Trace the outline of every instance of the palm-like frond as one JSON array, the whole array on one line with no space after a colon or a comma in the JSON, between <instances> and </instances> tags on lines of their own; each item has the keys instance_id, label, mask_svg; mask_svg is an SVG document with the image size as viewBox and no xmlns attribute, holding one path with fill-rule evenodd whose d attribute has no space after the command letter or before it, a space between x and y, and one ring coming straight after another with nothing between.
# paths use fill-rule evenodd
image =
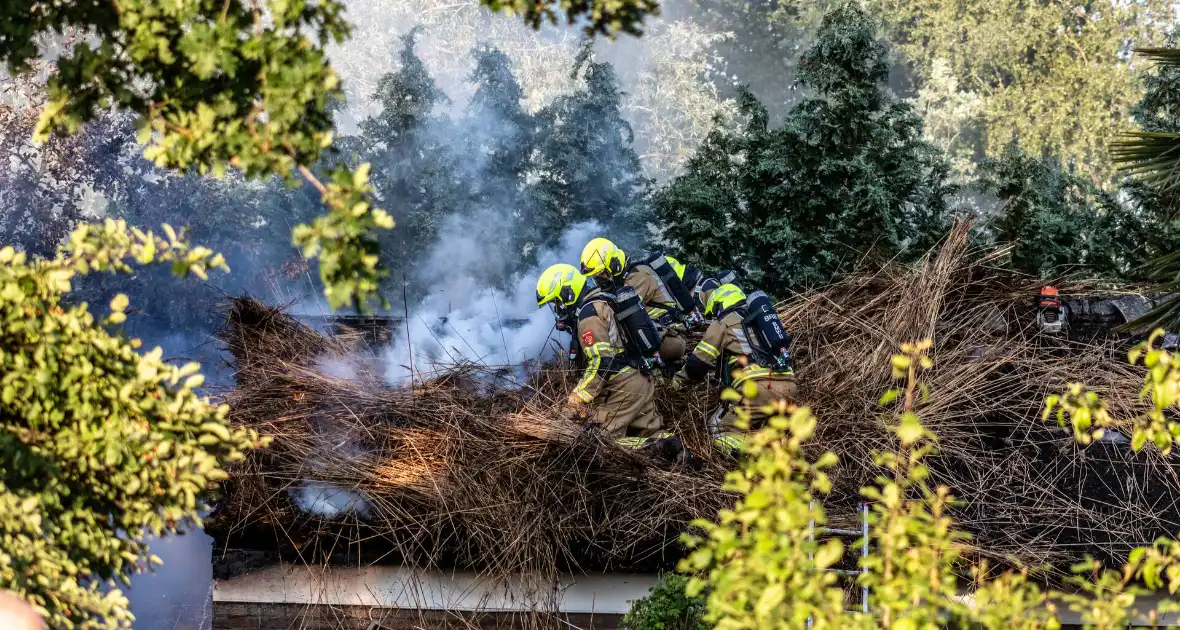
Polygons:
<instances>
[{"instance_id":1,"label":"palm-like frond","mask_svg":"<svg viewBox=\"0 0 1180 630\"><path fill-rule=\"evenodd\" d=\"M1135 271L1145 278L1156 283L1155 289L1165 295L1180 296L1180 250L1150 260ZM1177 330L1180 326L1180 300L1172 296L1141 317L1121 327L1125 332L1146 330L1161 326L1170 330Z\"/></svg>"},{"instance_id":2,"label":"palm-like frond","mask_svg":"<svg viewBox=\"0 0 1180 630\"><path fill-rule=\"evenodd\" d=\"M1180 134L1157 132L1127 132L1120 135L1120 139L1110 144L1111 159L1118 165L1120 171L1139 178L1158 187L1164 191L1169 191L1180 185Z\"/></svg>"},{"instance_id":3,"label":"palm-like frond","mask_svg":"<svg viewBox=\"0 0 1180 630\"><path fill-rule=\"evenodd\" d=\"M1158 64L1162 66L1180 66L1180 48L1146 47L1144 48L1135 48L1134 53Z\"/></svg>"},{"instance_id":4,"label":"palm-like frond","mask_svg":"<svg viewBox=\"0 0 1180 630\"><path fill-rule=\"evenodd\" d=\"M1163 194L1175 192L1180 185L1180 134L1163 132L1127 132L1110 145L1110 156L1121 172L1138 178L1155 187ZM1164 294L1180 295L1180 250L1153 259L1136 271L1158 284L1157 289ZM1162 326L1174 330L1180 328L1180 298L1172 297L1136 320L1127 324L1123 329L1141 329ZM1165 68L1180 68L1180 48L1153 48L1135 48L1135 53Z\"/></svg>"},{"instance_id":5,"label":"palm-like frond","mask_svg":"<svg viewBox=\"0 0 1180 630\"><path fill-rule=\"evenodd\" d=\"M1111 158L1123 173L1143 179L1167 192L1180 185L1180 134L1163 132L1140 131L1124 133L1110 145ZM1134 48L1135 53L1163 67L1180 67L1180 48L1165 47Z\"/></svg>"}]
</instances>

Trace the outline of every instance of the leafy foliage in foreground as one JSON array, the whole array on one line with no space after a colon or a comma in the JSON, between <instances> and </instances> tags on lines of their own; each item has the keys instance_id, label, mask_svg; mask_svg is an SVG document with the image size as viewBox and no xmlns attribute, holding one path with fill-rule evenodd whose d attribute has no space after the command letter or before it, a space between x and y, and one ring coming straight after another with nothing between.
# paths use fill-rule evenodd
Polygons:
<instances>
[{"instance_id":1,"label":"leafy foliage in foreground","mask_svg":"<svg viewBox=\"0 0 1180 630\"><path fill-rule=\"evenodd\" d=\"M685 591L690 578L676 573L667 573L661 575L647 596L639 600L631 602L632 606L620 624L620 630L708 630L702 618L705 610L705 600L699 596L688 596Z\"/></svg>"},{"instance_id":2,"label":"leafy foliage in foreground","mask_svg":"<svg viewBox=\"0 0 1180 630\"><path fill-rule=\"evenodd\" d=\"M3 481L0 485L0 586L26 598L54 628L131 628L132 617L118 584L160 562L148 553L145 537L177 532L184 522L197 522L213 483L225 478L222 466L262 443L255 431L231 430L225 422L226 409L196 395L203 379L195 362L179 367L162 362L160 348L141 355L136 342L108 330L124 321L129 300L122 294L113 299L108 316L97 318L86 305L65 302L76 274L131 271L130 262L171 264L174 273L205 277L207 270L226 267L221 257L202 247L192 247L165 224L163 237L109 220L104 226L84 225L73 233L61 254L53 259L32 259L8 246L0 250L0 463Z\"/></svg>"},{"instance_id":3,"label":"leafy foliage in foreground","mask_svg":"<svg viewBox=\"0 0 1180 630\"><path fill-rule=\"evenodd\" d=\"M10 4L0 14L0 58L14 74L24 71L42 54L42 42L57 37L66 44L49 84L49 97L36 126L35 137L44 141L51 133L74 134L103 111L114 108L136 115L140 142L146 144L145 156L158 166L221 175L233 166L249 177L300 175L319 192L328 214L293 230L293 240L307 256L319 256L326 297L333 307L349 304L359 308L384 300L377 290L387 270L379 266L377 232L393 227L389 214L372 204L366 169L335 169L323 181L310 169L332 143L333 108L343 97L339 77L327 62L325 47L343 42L350 34L342 2L206 0L182 0L164 3L148 0L93 3L72 1L60 2L29 1ZM659 11L655 0L546 0L542 2L482 0L489 8L521 14L534 28L564 12L570 24L586 19L588 34L639 33L642 19Z\"/></svg>"},{"instance_id":4,"label":"leafy foliage in foreground","mask_svg":"<svg viewBox=\"0 0 1180 630\"><path fill-rule=\"evenodd\" d=\"M925 459L937 452L936 439L922 424L918 413L931 396L920 375L932 366L929 341L905 344L891 362L900 386L885 393L880 403L896 410L892 423L897 449L876 455L884 474L861 492L870 505L869 557L859 561L858 587L869 587L869 614L846 611L844 588L831 570L846 551L839 540L818 541L812 532L827 521L821 502L830 486L826 471L838 462L830 451L812 461L803 450L817 423L810 411L781 403L762 410L774 414L765 429L751 435L744 446L747 456L740 469L729 474L725 488L740 494L734 509L721 511L717 522L699 521L701 534L685 537L692 551L680 568L692 575L685 593L690 597L703 593L707 600L706 622L719 629L887 628L909 630L950 627L998 630L1060 628L1059 614L1064 607L1078 614L1086 627L1112 629L1125 626L1133 614L1136 600L1155 588L1173 594L1180 590L1180 543L1168 538L1132 552L1123 568L1109 569L1090 558L1074 567L1073 590L1064 593L1046 589L1024 569L991 572L985 561L972 565L967 535L957 530L946 510L954 501L945 487L929 488ZM1180 401L1172 394L1180 388L1180 370L1172 368L1172 355L1145 347L1132 354L1132 361L1144 357L1149 368L1146 391L1152 395L1157 410L1174 409ZM1110 425L1095 412L1096 396L1086 396L1089 404L1080 407L1070 400L1060 415L1082 433L1093 434L1086 420L1093 418L1095 427ZM957 598L958 578L969 577L973 583L973 598ZM1146 614L1152 621L1177 608L1169 602ZM1140 428L1150 435L1162 428L1136 421L1136 437ZM730 390L725 396L741 400L742 396ZM750 410L739 408L744 423ZM1062 403L1051 398L1049 411ZM1136 438L1137 449L1147 440Z\"/></svg>"}]
</instances>

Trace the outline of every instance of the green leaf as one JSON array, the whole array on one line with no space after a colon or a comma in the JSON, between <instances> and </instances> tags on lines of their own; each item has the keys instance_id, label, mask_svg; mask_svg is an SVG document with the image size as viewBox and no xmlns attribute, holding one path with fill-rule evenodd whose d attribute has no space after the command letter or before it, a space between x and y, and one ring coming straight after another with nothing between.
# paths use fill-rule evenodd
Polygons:
<instances>
[{"instance_id":1,"label":"green leaf","mask_svg":"<svg viewBox=\"0 0 1180 630\"><path fill-rule=\"evenodd\" d=\"M110 301L110 310L119 313L125 311L129 304L129 299L124 293L119 293Z\"/></svg>"},{"instance_id":2,"label":"green leaf","mask_svg":"<svg viewBox=\"0 0 1180 630\"><path fill-rule=\"evenodd\" d=\"M764 589L757 601L754 610L756 618L765 620L770 618L776 614L777 607L783 602L786 593L784 585L780 583L776 583L771 585Z\"/></svg>"}]
</instances>

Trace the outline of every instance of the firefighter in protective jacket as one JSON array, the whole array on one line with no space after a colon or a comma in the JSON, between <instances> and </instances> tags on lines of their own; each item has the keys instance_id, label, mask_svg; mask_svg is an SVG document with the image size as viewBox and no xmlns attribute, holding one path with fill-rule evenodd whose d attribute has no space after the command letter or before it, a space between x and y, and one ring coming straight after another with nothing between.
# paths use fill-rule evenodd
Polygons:
<instances>
[{"instance_id":1,"label":"firefighter in protective jacket","mask_svg":"<svg viewBox=\"0 0 1180 630\"><path fill-rule=\"evenodd\" d=\"M577 385L567 400L566 411L571 418L594 418L613 438L620 439L628 435L647 436L658 432L661 423L653 405L654 386L650 378L638 369L635 359L629 357L609 296L571 265L560 264L549 267L539 278L537 288L537 302L539 307L552 303L559 307L577 309L576 335L586 362L586 367Z\"/></svg>"},{"instance_id":2,"label":"firefighter in protective jacket","mask_svg":"<svg viewBox=\"0 0 1180 630\"><path fill-rule=\"evenodd\" d=\"M740 390L747 381L757 384L757 395L751 402L751 429L759 427L766 419L767 415L757 410L761 407L782 400L793 402L797 394L795 379L784 347L790 340L783 334L778 342L759 331L752 320L764 314L778 319L772 312L756 311L751 318L751 309L744 291L732 284L724 284L712 291L705 309L705 316L714 319L681 370L676 376L675 385L681 388L687 381L701 381L710 373L720 369L723 385ZM736 414L729 408L713 429L715 434L726 442L734 442Z\"/></svg>"},{"instance_id":3,"label":"firefighter in protective jacket","mask_svg":"<svg viewBox=\"0 0 1180 630\"><path fill-rule=\"evenodd\" d=\"M652 320L660 327L661 343L659 351L660 357L665 364L672 364L682 359L687 349L687 343L684 334L686 318L692 311L691 295L684 290L680 300L677 295L683 287L665 256L657 255L645 260L628 262L625 253L606 238L595 238L588 243L583 250L580 258L582 274L593 277L600 286L612 290L623 284L630 286L638 293ZM666 266L671 273L662 279L657 268Z\"/></svg>"}]
</instances>

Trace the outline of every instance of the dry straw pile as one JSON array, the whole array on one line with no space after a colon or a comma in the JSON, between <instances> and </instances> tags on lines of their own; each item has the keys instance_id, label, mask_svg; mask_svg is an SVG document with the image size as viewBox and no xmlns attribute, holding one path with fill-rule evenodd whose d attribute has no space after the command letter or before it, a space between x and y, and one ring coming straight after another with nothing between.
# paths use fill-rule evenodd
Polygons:
<instances>
[{"instance_id":1,"label":"dry straw pile","mask_svg":"<svg viewBox=\"0 0 1180 630\"><path fill-rule=\"evenodd\" d=\"M451 564L479 568L495 576L527 576L541 586L560 569L635 566L651 560L668 564L679 551L674 540L692 518L711 516L731 499L719 490L725 462L711 453L704 423L716 392L658 393L665 418L699 457L689 464L672 464L614 445L599 432L559 420L559 409L573 383L572 375L558 366L539 369L526 389L495 385L494 369L458 365L446 376L397 390L381 381L379 362L348 338L325 337L284 314L250 299L234 300L223 337L234 357L238 387L228 396L233 420L275 437L273 445L234 470L212 527L224 544L267 530L277 543L312 564L345 554L354 561L397 561L421 565ZM1039 419L1044 397L1077 380L1105 393L1116 416L1129 417L1140 410L1141 372L1126 364L1127 341L1100 334L1085 341L1040 335L1033 321L1038 282L990 267L985 256L967 250L967 225L961 225L921 265L856 276L784 304L780 314L795 337L794 353L802 400L820 417L816 448L834 449L841 459L829 512L854 513L858 489L878 475L871 453L893 447L887 428L891 415L876 402L891 383L887 359L904 341L931 336L936 367L926 376L933 396L920 415L938 436L942 454L931 462L935 482L946 483L963 502L957 516L985 555L1058 564L1088 552L1113 557L1160 534L1180 531L1180 482L1173 460L1149 453L1133 454L1125 444L1075 445L1070 434ZM298 507L297 499L324 487L351 491L365 501L358 513L316 515ZM1090 292L1081 284L1063 284L1063 294Z\"/></svg>"},{"instance_id":2,"label":"dry straw pile","mask_svg":"<svg viewBox=\"0 0 1180 630\"><path fill-rule=\"evenodd\" d=\"M254 535L262 527L272 529L279 545L297 551L304 562L317 563L352 552L370 561L477 567L496 576L536 576L538 585L564 567L669 563L679 551L668 552L691 519L713 515L726 501L718 490L724 469L707 461L699 461L691 468L618 446L596 429L561 420L561 410L574 378L562 369L543 369L526 388L509 387L483 366L457 366L445 376L403 388L389 387L381 378L380 359L357 350L358 344L344 338L326 338L281 312L246 298L233 301L223 336L236 362L237 388L228 397L232 422L248 424L275 438L270 448L252 457L234 472L215 515L214 530L231 542L238 533ZM341 506L341 496L364 500ZM335 502L338 507L360 508L336 511L325 504Z\"/></svg>"},{"instance_id":3,"label":"dry straw pile","mask_svg":"<svg viewBox=\"0 0 1180 630\"><path fill-rule=\"evenodd\" d=\"M885 427L891 418L876 403L892 382L887 360L905 340L932 338L935 368L925 375L932 397L919 411L924 423L938 436L941 455L930 462L934 482L948 485L962 503L956 515L983 554L1062 566L1085 552L1113 558L1162 534L1180 531L1180 486L1175 459L1148 452L1132 453L1128 445L1105 442L1079 447L1070 433L1040 419L1045 396L1063 392L1070 381L1083 382L1105 395L1116 418L1130 418L1144 409L1138 398L1144 372L1127 364L1128 339L1115 339L1107 330L1074 330L1069 339L1040 333L1034 318L1040 281L988 266L988 257L968 249L968 224L957 225L938 250L914 269L888 268L876 274L854 277L786 304L779 313L796 340L794 350L802 398L820 417L816 445L836 451L842 462L833 476L846 503L877 475L871 452L894 446ZM1082 299L1097 293L1091 284L1059 282L1063 296Z\"/></svg>"}]
</instances>

